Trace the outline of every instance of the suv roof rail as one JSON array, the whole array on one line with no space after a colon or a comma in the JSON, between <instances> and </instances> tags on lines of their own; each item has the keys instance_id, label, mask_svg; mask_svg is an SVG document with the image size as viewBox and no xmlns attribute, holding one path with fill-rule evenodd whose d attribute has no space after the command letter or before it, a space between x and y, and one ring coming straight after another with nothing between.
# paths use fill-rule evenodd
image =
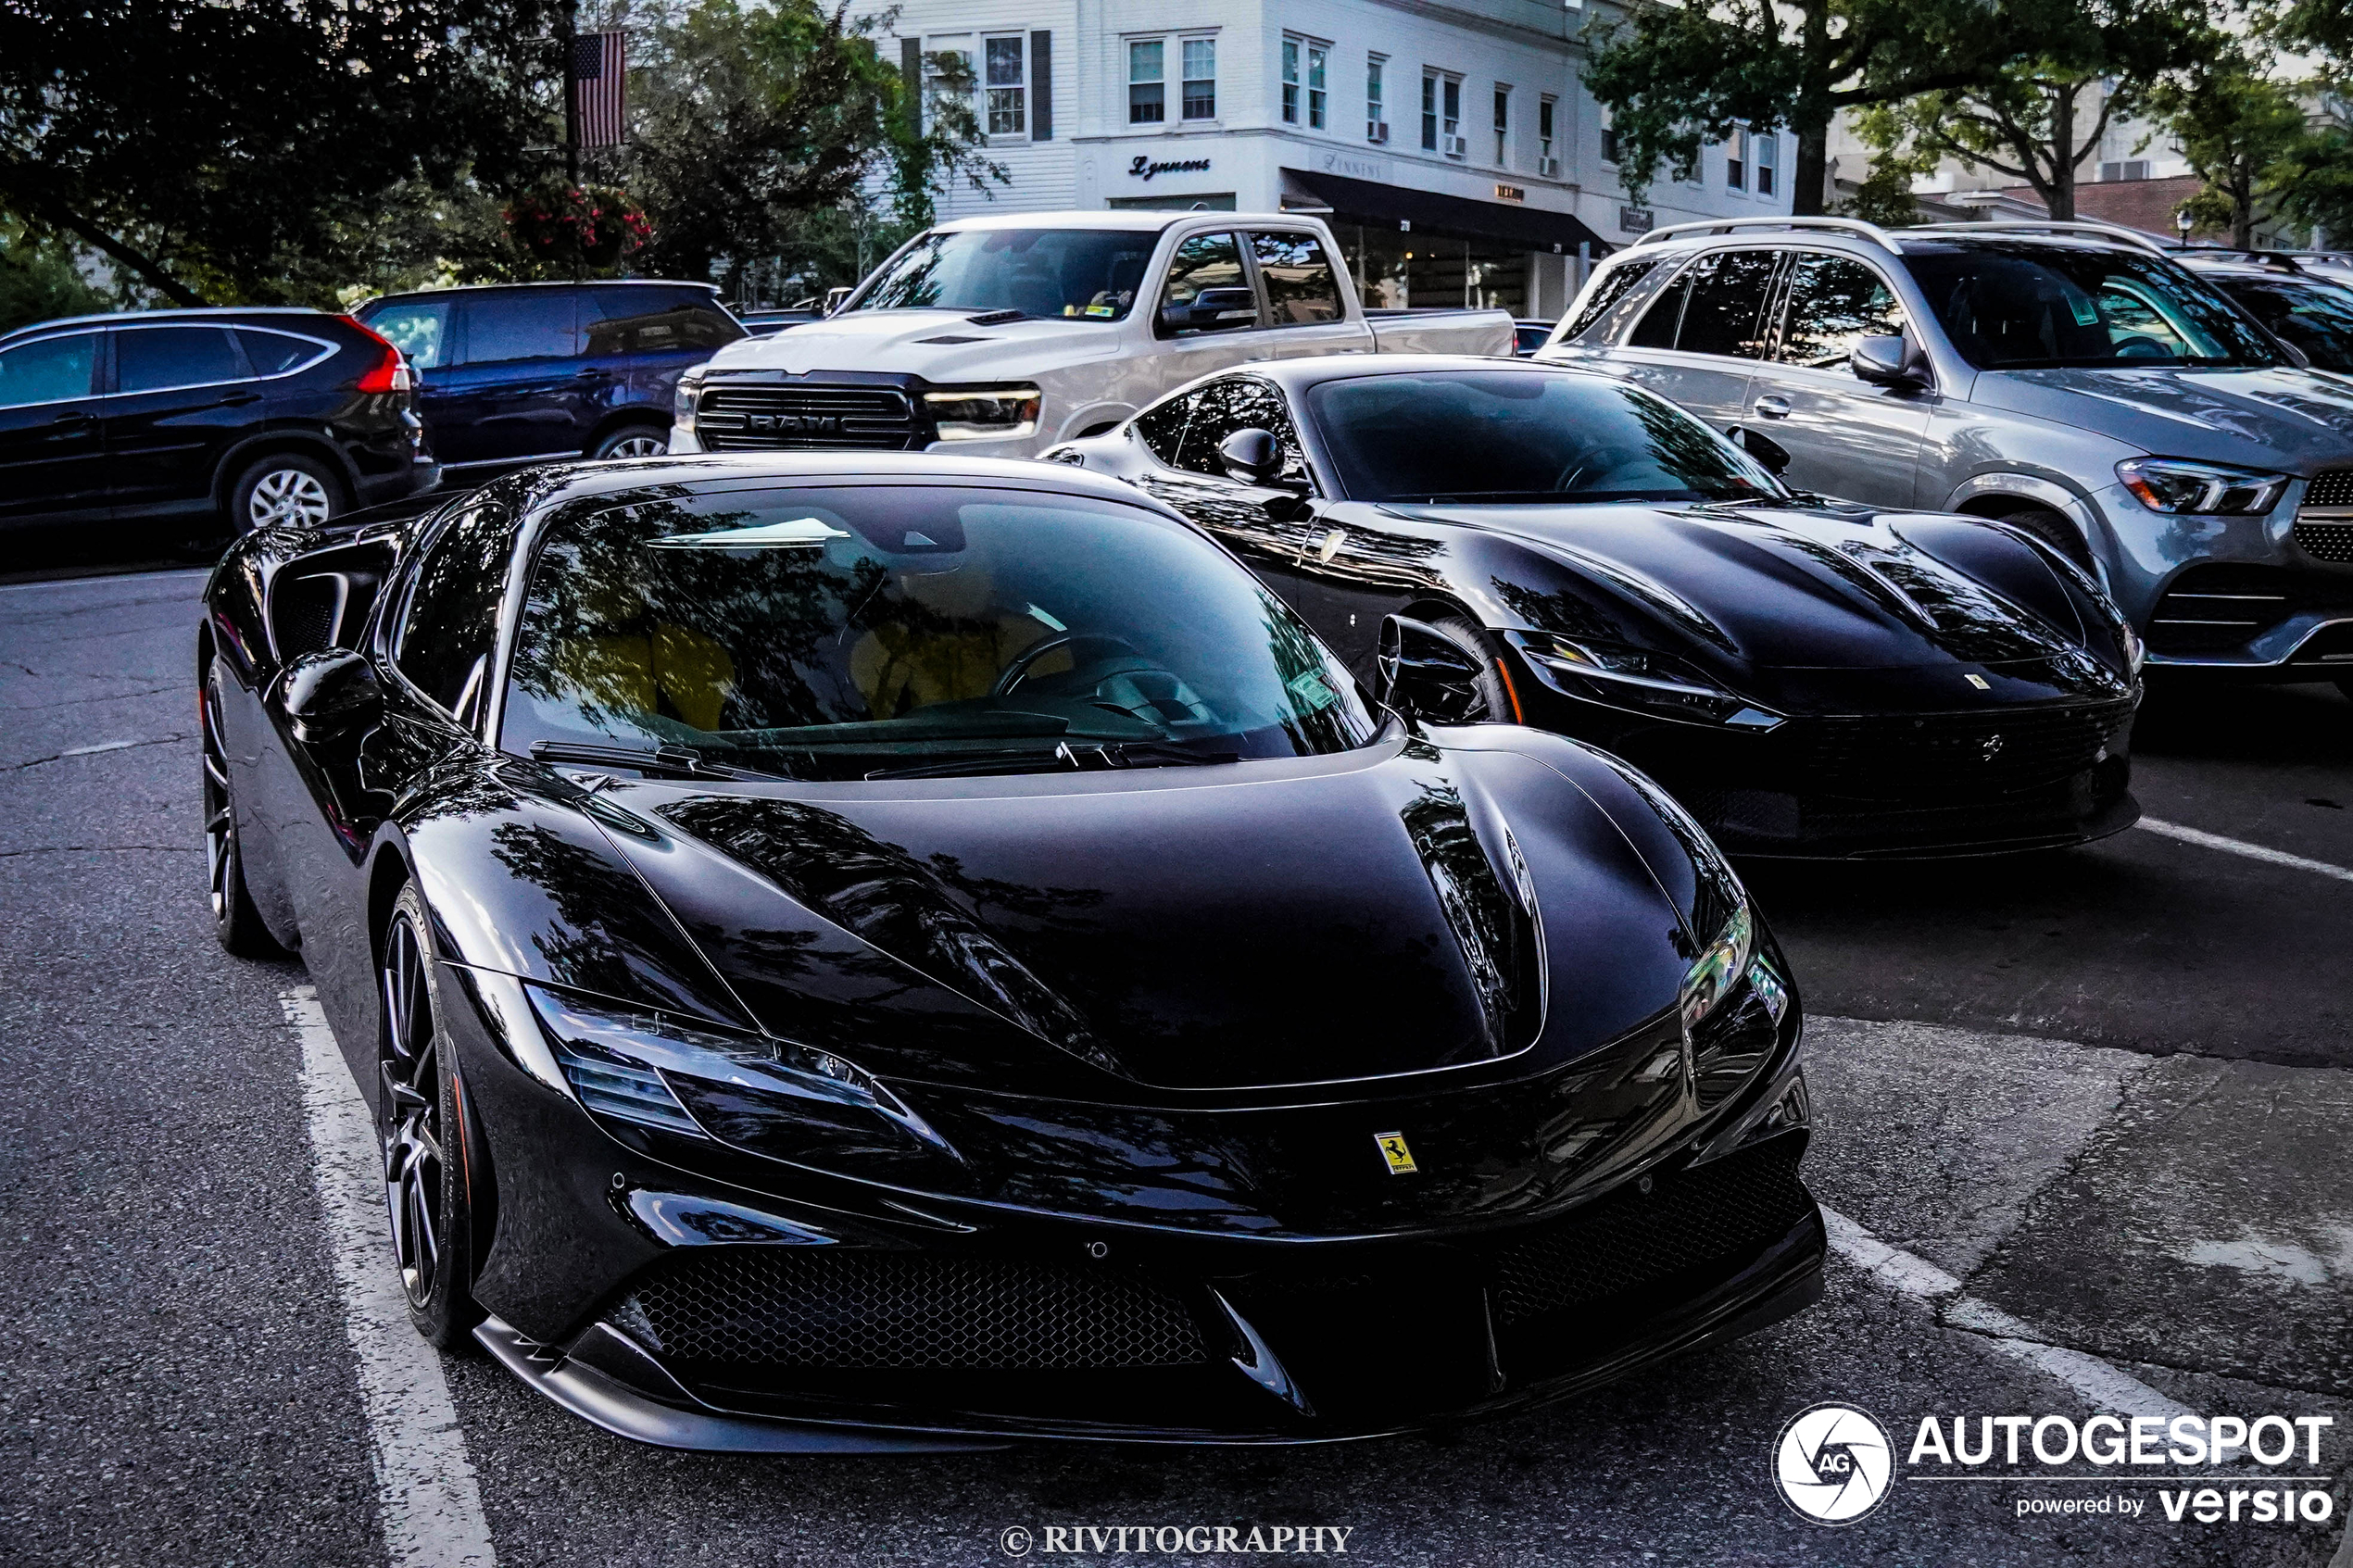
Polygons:
<instances>
[{"instance_id":1,"label":"suv roof rail","mask_svg":"<svg viewBox=\"0 0 2353 1568\"><path fill-rule=\"evenodd\" d=\"M2133 245L2158 255L2167 254L2163 245L2151 235L2117 225L2084 220L2017 220L1948 222L1919 225L1906 232L1955 235L1972 233L2051 233L2063 236L2079 234Z\"/></svg>"},{"instance_id":2,"label":"suv roof rail","mask_svg":"<svg viewBox=\"0 0 2353 1568\"><path fill-rule=\"evenodd\" d=\"M2163 247L2169 254L2182 259L2210 258L2258 265L2277 270L2300 272L2304 270L2295 256L2288 253L2215 245L2175 245Z\"/></svg>"},{"instance_id":3,"label":"suv roof rail","mask_svg":"<svg viewBox=\"0 0 2353 1568\"><path fill-rule=\"evenodd\" d=\"M1804 217L1784 215L1702 220L1651 230L1627 248L1630 249L1672 236L1706 232L1721 232L1765 228L1791 230L1822 230L1851 233L1870 239L1892 254L1902 254L1892 237L1878 225L1860 220L1837 217Z\"/></svg>"}]
</instances>

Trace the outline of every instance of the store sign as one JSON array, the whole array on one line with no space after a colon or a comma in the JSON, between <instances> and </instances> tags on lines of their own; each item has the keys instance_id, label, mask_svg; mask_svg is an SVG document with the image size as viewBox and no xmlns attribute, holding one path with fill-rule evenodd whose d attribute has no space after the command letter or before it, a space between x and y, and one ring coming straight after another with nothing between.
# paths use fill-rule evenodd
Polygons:
<instances>
[{"instance_id":1,"label":"store sign","mask_svg":"<svg viewBox=\"0 0 2353 1568\"><path fill-rule=\"evenodd\" d=\"M1494 186L1495 198L1500 201L1516 202L1524 202L1526 195L1525 189L1515 185L1499 183Z\"/></svg>"},{"instance_id":2,"label":"store sign","mask_svg":"<svg viewBox=\"0 0 2353 1568\"><path fill-rule=\"evenodd\" d=\"M1649 232L1654 226L1655 218L1652 210L1621 206L1618 215L1618 227L1623 232L1637 233Z\"/></svg>"},{"instance_id":3,"label":"store sign","mask_svg":"<svg viewBox=\"0 0 2353 1568\"><path fill-rule=\"evenodd\" d=\"M1391 167L1387 160L1358 156L1338 151L1325 151L1316 156L1319 171L1338 176L1381 183L1391 183Z\"/></svg>"},{"instance_id":4,"label":"store sign","mask_svg":"<svg viewBox=\"0 0 2353 1568\"><path fill-rule=\"evenodd\" d=\"M1211 167L1211 160L1206 157L1185 160L1155 161L1140 155L1134 157L1127 170L1129 176L1149 182L1157 175L1168 173L1207 172Z\"/></svg>"}]
</instances>

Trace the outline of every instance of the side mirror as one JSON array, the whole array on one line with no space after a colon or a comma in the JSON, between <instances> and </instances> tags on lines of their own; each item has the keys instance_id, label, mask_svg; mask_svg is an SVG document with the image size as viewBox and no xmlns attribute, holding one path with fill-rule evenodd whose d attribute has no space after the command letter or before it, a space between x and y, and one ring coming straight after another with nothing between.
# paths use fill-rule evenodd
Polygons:
<instances>
[{"instance_id":1,"label":"side mirror","mask_svg":"<svg viewBox=\"0 0 2353 1568\"><path fill-rule=\"evenodd\" d=\"M1281 472L1286 456L1279 439L1264 428L1249 427L1233 432L1219 445L1218 454L1221 466L1227 476L1239 482L1255 486L1270 486Z\"/></svg>"},{"instance_id":2,"label":"side mirror","mask_svg":"<svg viewBox=\"0 0 2353 1568\"><path fill-rule=\"evenodd\" d=\"M1858 338L1849 356L1850 368L1856 379L1871 384L1906 388L1925 388L1931 381L1924 356L1915 352L1907 338L1899 334L1874 334Z\"/></svg>"},{"instance_id":3,"label":"side mirror","mask_svg":"<svg viewBox=\"0 0 2353 1568\"><path fill-rule=\"evenodd\" d=\"M1201 290L1189 304L1163 306L1157 316L1163 327L1172 331L1207 331L1228 330L1254 326L1257 320L1256 296L1249 287L1218 287Z\"/></svg>"},{"instance_id":4,"label":"side mirror","mask_svg":"<svg viewBox=\"0 0 2353 1568\"><path fill-rule=\"evenodd\" d=\"M348 650L330 649L299 657L288 666L283 681L281 704L292 723L295 739L309 746L329 742L372 724L383 713L384 696L373 668L362 655Z\"/></svg>"},{"instance_id":5,"label":"side mirror","mask_svg":"<svg viewBox=\"0 0 2353 1568\"><path fill-rule=\"evenodd\" d=\"M1777 477L1783 474L1792 462L1792 457L1786 448L1754 428L1736 424L1727 428L1727 435L1748 455Z\"/></svg>"},{"instance_id":6,"label":"side mirror","mask_svg":"<svg viewBox=\"0 0 2353 1568\"><path fill-rule=\"evenodd\" d=\"M1409 720L1447 724L1467 722L1485 712L1480 684L1486 671L1478 659L1426 622L1392 614L1385 618L1380 628L1376 662L1377 699Z\"/></svg>"}]
</instances>

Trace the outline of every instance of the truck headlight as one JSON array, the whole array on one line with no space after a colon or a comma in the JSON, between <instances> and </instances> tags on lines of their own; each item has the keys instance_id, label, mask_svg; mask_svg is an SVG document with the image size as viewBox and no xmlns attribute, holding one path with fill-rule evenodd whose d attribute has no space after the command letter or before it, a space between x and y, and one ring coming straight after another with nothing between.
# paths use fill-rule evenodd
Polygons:
<instances>
[{"instance_id":1,"label":"truck headlight","mask_svg":"<svg viewBox=\"0 0 2353 1568\"><path fill-rule=\"evenodd\" d=\"M690 368L681 374L673 394L673 427L680 432L690 433L694 430L696 415L705 383L706 367L699 365Z\"/></svg>"},{"instance_id":2,"label":"truck headlight","mask_svg":"<svg viewBox=\"0 0 2353 1568\"><path fill-rule=\"evenodd\" d=\"M2271 510L2288 483L2287 476L2221 465L2161 458L2137 458L2118 462L2115 469L2120 481L2142 504L2158 512L2181 515L2262 515Z\"/></svg>"},{"instance_id":3,"label":"truck headlight","mask_svg":"<svg viewBox=\"0 0 2353 1568\"><path fill-rule=\"evenodd\" d=\"M1036 433L1042 399L1038 389L1033 386L1013 386L923 395L941 441L1022 438Z\"/></svg>"},{"instance_id":4,"label":"truck headlight","mask_svg":"<svg viewBox=\"0 0 2353 1568\"><path fill-rule=\"evenodd\" d=\"M1516 633L1511 636L1545 683L1570 696L1673 719L1765 733L1783 723L1783 716L1754 706L1676 659L1630 646L1538 633Z\"/></svg>"}]
</instances>

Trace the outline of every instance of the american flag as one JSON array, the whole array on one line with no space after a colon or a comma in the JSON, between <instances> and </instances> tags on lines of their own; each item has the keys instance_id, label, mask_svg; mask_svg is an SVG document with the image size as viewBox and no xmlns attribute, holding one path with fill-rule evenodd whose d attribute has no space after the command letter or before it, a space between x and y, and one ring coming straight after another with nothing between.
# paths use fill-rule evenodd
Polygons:
<instances>
[{"instance_id":1,"label":"american flag","mask_svg":"<svg viewBox=\"0 0 2353 1568\"><path fill-rule=\"evenodd\" d=\"M625 143L623 35L619 30L581 35L574 40L570 70L571 89L573 94L579 145L585 147L615 146Z\"/></svg>"}]
</instances>

